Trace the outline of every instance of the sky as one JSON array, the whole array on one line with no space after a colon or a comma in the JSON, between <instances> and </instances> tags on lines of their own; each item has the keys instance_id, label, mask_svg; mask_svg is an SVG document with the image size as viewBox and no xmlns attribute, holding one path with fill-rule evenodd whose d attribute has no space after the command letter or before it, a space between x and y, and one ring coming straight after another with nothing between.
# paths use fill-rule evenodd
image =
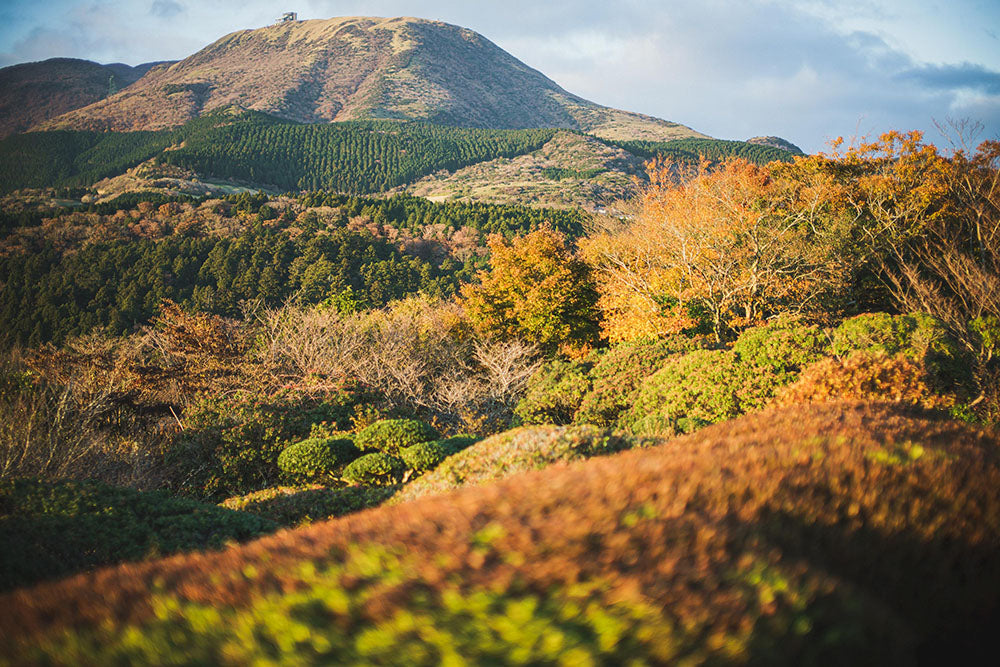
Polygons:
<instances>
[{"instance_id":1,"label":"sky","mask_svg":"<svg viewBox=\"0 0 1000 667\"><path fill-rule=\"evenodd\" d=\"M929 142L946 143L936 126L967 119L982 124L976 139L1000 139L1000 3L996 0L499 0L288 0L281 4L256 0L6 0L0 10L0 66L64 56L130 64L184 58L231 31L265 26L286 11L297 11L301 20L339 16L413 16L444 21L475 30L571 92L598 103L676 121L717 138L742 139L760 135L780 135L809 152L826 150L829 140L841 136L849 141L894 129L924 131Z\"/></svg>"}]
</instances>

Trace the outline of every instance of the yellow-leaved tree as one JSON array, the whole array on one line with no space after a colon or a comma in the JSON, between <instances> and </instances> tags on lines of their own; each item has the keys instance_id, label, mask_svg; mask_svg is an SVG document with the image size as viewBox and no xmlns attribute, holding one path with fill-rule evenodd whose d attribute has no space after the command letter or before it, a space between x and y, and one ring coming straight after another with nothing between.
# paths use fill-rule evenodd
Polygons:
<instances>
[{"instance_id":1,"label":"yellow-leaved tree","mask_svg":"<svg viewBox=\"0 0 1000 667\"><path fill-rule=\"evenodd\" d=\"M545 352L577 353L592 346L599 340L596 304L597 295L588 265L575 256L564 234L549 228L543 228L508 242L498 234L489 238L490 270L479 273L479 283L470 285L463 289L464 305L471 320L480 330L505 338L517 338L537 345Z\"/></svg>"}]
</instances>

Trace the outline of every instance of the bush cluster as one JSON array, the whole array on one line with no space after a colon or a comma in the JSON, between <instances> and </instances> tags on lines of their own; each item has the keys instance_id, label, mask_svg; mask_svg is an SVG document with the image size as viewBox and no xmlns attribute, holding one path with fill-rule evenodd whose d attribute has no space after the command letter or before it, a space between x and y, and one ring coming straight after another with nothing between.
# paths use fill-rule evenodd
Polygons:
<instances>
[{"instance_id":1,"label":"bush cluster","mask_svg":"<svg viewBox=\"0 0 1000 667\"><path fill-rule=\"evenodd\" d=\"M396 457L401 449L412 445L433 440L439 437L437 431L427 423L416 419L384 419L371 424L360 431L355 438L355 443L360 450L382 452Z\"/></svg>"},{"instance_id":2,"label":"bush cluster","mask_svg":"<svg viewBox=\"0 0 1000 667\"><path fill-rule=\"evenodd\" d=\"M168 495L162 492L142 492L91 481L46 481L25 478L0 482L0 590L6 590L106 565L181 552L223 547L228 540L245 540L273 530L276 526L267 519Z\"/></svg>"},{"instance_id":3,"label":"bush cluster","mask_svg":"<svg viewBox=\"0 0 1000 667\"><path fill-rule=\"evenodd\" d=\"M282 472L293 478L313 478L333 473L360 456L360 452L351 439L347 438L309 438L288 446L278 456L277 463Z\"/></svg>"},{"instance_id":4,"label":"bush cluster","mask_svg":"<svg viewBox=\"0 0 1000 667\"><path fill-rule=\"evenodd\" d=\"M172 484L182 493L196 497L216 500L273 486L279 479L278 457L290 441L306 437L314 423L329 421L347 424L355 398L348 393L320 400L290 392L264 397L245 392L236 395L203 398L185 413L186 429L176 438L167 454Z\"/></svg>"},{"instance_id":5,"label":"bush cluster","mask_svg":"<svg viewBox=\"0 0 1000 667\"><path fill-rule=\"evenodd\" d=\"M615 426L621 413L629 407L636 391L644 379L658 370L672 357L706 347L708 343L707 339L680 335L674 335L659 339L625 343L611 348L599 357L589 372L590 387L583 397L573 418L574 423L584 423L607 427Z\"/></svg>"},{"instance_id":6,"label":"bush cluster","mask_svg":"<svg viewBox=\"0 0 1000 667\"><path fill-rule=\"evenodd\" d=\"M815 325L803 324L791 318L782 317L763 326L747 329L736 340L731 349L743 363L780 372L797 372L807 365L822 358L830 348L830 337L827 332Z\"/></svg>"},{"instance_id":7,"label":"bush cluster","mask_svg":"<svg viewBox=\"0 0 1000 667\"><path fill-rule=\"evenodd\" d=\"M399 483L408 465L399 457L382 452L374 452L363 455L345 467L342 475L344 480L354 484L366 486L383 486Z\"/></svg>"}]
</instances>

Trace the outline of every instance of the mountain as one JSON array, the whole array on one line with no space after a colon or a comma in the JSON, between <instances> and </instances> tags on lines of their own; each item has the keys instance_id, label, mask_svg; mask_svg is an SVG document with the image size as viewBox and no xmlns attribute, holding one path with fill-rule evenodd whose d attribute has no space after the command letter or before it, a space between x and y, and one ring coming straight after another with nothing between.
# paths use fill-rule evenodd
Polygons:
<instances>
[{"instance_id":1,"label":"mountain","mask_svg":"<svg viewBox=\"0 0 1000 667\"><path fill-rule=\"evenodd\" d=\"M214 109L234 105L306 124L377 118L420 120L443 125L488 128L561 128L581 130L604 138L659 141L706 136L680 124L598 105L572 94L473 31L445 23L413 18L379 18L351 17L286 23L229 34L182 61L150 71L142 80L115 95L42 123L37 129L151 130L177 126Z\"/></svg>"},{"instance_id":2,"label":"mountain","mask_svg":"<svg viewBox=\"0 0 1000 667\"><path fill-rule=\"evenodd\" d=\"M134 83L153 67L163 63L148 63L134 67L119 63L104 65L85 60L66 58L55 58L44 61L20 64L0 69L0 138L25 131L47 120L94 103Z\"/></svg>"}]
</instances>

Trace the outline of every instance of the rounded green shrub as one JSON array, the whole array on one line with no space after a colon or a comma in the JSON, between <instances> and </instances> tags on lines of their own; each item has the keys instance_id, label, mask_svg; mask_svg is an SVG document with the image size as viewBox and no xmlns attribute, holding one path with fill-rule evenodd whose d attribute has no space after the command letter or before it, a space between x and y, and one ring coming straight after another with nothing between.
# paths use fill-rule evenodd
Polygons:
<instances>
[{"instance_id":1,"label":"rounded green shrub","mask_svg":"<svg viewBox=\"0 0 1000 667\"><path fill-rule=\"evenodd\" d=\"M382 452L374 452L360 457L348 465L343 472L343 479L354 484L374 486L394 484L400 480L406 469L406 463L398 457Z\"/></svg>"},{"instance_id":2,"label":"rounded green shrub","mask_svg":"<svg viewBox=\"0 0 1000 667\"><path fill-rule=\"evenodd\" d=\"M431 425L416 419L383 419L372 424L360 431L355 438L355 443L361 450L382 452L395 456L401 449L418 443L432 441L439 437L438 433Z\"/></svg>"},{"instance_id":3,"label":"rounded green shrub","mask_svg":"<svg viewBox=\"0 0 1000 667\"><path fill-rule=\"evenodd\" d=\"M424 473L435 468L449 456L453 453L443 441L433 441L409 446L400 450L400 457L409 469L420 474Z\"/></svg>"},{"instance_id":4,"label":"rounded green shrub","mask_svg":"<svg viewBox=\"0 0 1000 667\"><path fill-rule=\"evenodd\" d=\"M635 433L668 434L691 431L702 425L724 421L750 411L762 408L774 397L776 390L794 380L795 374L741 362L732 350L699 350L672 360L645 381L637 393L633 406L623 414L619 422L620 426Z\"/></svg>"},{"instance_id":5,"label":"rounded green shrub","mask_svg":"<svg viewBox=\"0 0 1000 667\"><path fill-rule=\"evenodd\" d=\"M742 362L761 367L768 367L780 371L797 371L823 357L830 345L829 337L824 330L814 325L803 324L792 318L781 317L765 325L748 329L742 333L733 345L732 350Z\"/></svg>"},{"instance_id":6,"label":"rounded green shrub","mask_svg":"<svg viewBox=\"0 0 1000 667\"><path fill-rule=\"evenodd\" d=\"M278 457L278 467L288 475L308 478L331 473L349 463L360 456L360 452L350 439L342 438L309 438L286 447Z\"/></svg>"},{"instance_id":7,"label":"rounded green shrub","mask_svg":"<svg viewBox=\"0 0 1000 667\"><path fill-rule=\"evenodd\" d=\"M524 395L515 408L515 415L522 424L549 424L562 425L571 423L585 395L591 389L588 374L591 364L586 362L556 360L543 365L529 380Z\"/></svg>"}]
</instances>

